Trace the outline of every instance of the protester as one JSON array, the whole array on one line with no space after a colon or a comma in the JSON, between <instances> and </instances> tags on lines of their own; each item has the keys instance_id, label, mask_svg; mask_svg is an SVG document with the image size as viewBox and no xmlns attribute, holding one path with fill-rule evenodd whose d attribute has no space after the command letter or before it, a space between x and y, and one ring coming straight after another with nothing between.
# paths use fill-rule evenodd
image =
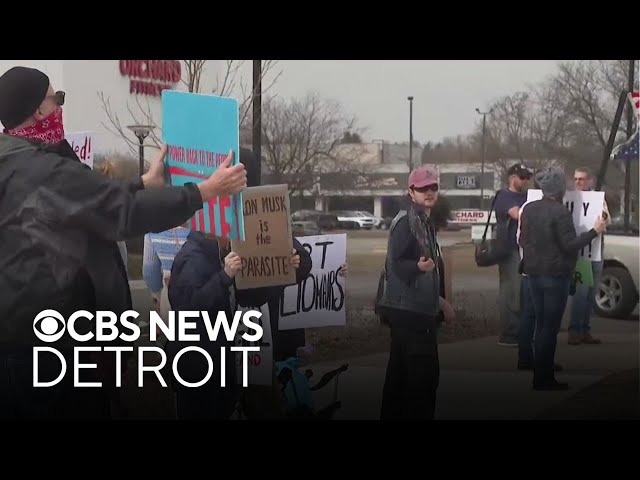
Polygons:
<instances>
[{"instance_id":1,"label":"protester","mask_svg":"<svg viewBox=\"0 0 640 480\"><path fill-rule=\"evenodd\" d=\"M224 311L231 317L236 308L236 302L232 302L230 290L233 286L235 276L241 267L241 258L234 252L230 251L230 241L200 232L192 231L174 261L168 290L170 303L174 311L207 311L212 319L216 318L219 311ZM193 343L181 341L169 341L165 348L168 355L168 361L172 362L178 352L188 346L197 345L210 355L215 365L220 365L222 360L221 347L225 347L225 386L221 387L221 378L219 369L214 369L210 379L199 388L189 388L174 380L176 393L177 415L179 419L227 419L233 411L238 398L236 384L235 354L229 350L233 343L222 334L214 341L209 340L204 322L196 320L195 333L199 334L201 340ZM180 359L178 371L181 378L188 382L199 382L206 376L208 367L206 360L201 354L189 352L184 354ZM249 306L259 306L263 299L253 297L248 291L241 295ZM300 256L296 254L291 257L290 264L297 269L300 265ZM275 352L277 343L277 334L271 325Z\"/></svg>"},{"instance_id":2,"label":"protester","mask_svg":"<svg viewBox=\"0 0 640 480\"><path fill-rule=\"evenodd\" d=\"M150 292L154 309L158 311L159 315L166 321L171 307L168 297L168 287L171 269L176 254L186 241L190 229L180 226L158 233L149 233L145 235L143 247L143 278ZM156 332L156 343L162 347L166 340L159 328Z\"/></svg>"},{"instance_id":3,"label":"protester","mask_svg":"<svg viewBox=\"0 0 640 480\"><path fill-rule=\"evenodd\" d=\"M509 251L507 257L499 263L499 309L501 322L501 331L498 342L501 346L517 346L520 314L520 308L521 276L519 272L520 259L516 242L516 233L520 207L525 203L527 196L526 192L531 173L527 168L520 164L514 164L507 171L509 185L507 189L503 189L496 193L495 207L496 221L500 224L507 223L508 247Z\"/></svg>"},{"instance_id":4,"label":"protester","mask_svg":"<svg viewBox=\"0 0 640 480\"><path fill-rule=\"evenodd\" d=\"M522 271L521 290L521 313L518 340L518 357L517 370L533 370L534 360L534 338L536 323L535 307L529 284L529 277ZM521 230L521 217L525 206L532 202L528 200L522 207L519 212L519 219L517 233L517 240L519 241ZM560 371L564 368L555 362L553 367L554 371ZM539 190L540 188L534 177L533 186L534 189ZM522 260L522 247L519 247L520 257Z\"/></svg>"},{"instance_id":5,"label":"protester","mask_svg":"<svg viewBox=\"0 0 640 480\"><path fill-rule=\"evenodd\" d=\"M183 224L211 198L240 192L247 182L244 165L230 167L232 152L212 176L198 184L179 187L155 188L164 186L164 157L167 149L163 147L148 172L135 182L123 182L105 177L81 163L65 139L62 107L66 95L54 90L47 75L35 69L15 66L0 77L0 121L6 129L0 136L0 216L0 263L3 267L0 283L2 294L0 301L0 416L13 418L90 417L109 417L109 405L117 401L118 396L115 384L115 355L111 353L96 354L97 370L82 369L80 381L95 380L96 374L103 383L103 388L74 388L74 376L70 369L57 385L46 388L33 388L33 346L41 344L34 334L34 318L45 309L56 309L65 319L78 310L108 310L118 315L133 308L127 277L116 242L152 231L162 231ZM43 355L39 362L40 381L54 380L60 372L60 362L51 354ZM74 365L72 339L67 335L52 345L64 355L68 366ZM83 333L90 327L76 322L76 329ZM90 359L80 355L82 362L92 363Z\"/></svg>"},{"instance_id":6,"label":"protester","mask_svg":"<svg viewBox=\"0 0 640 480\"><path fill-rule=\"evenodd\" d=\"M281 301L285 286L269 287L234 291L238 304L243 307L268 305L272 339L274 369L275 373L275 363L297 356L300 350L306 347L305 328L280 330L279 324ZM275 378L272 387L251 386L247 389L243 404L244 414L249 418L271 419L280 417L282 413L281 394L278 383ZM292 261L297 264L296 271L296 285L302 282L309 276L312 266L312 261L309 253L294 236L293 243ZM247 149L241 149L241 160L245 165L247 172L247 185L250 187L259 185L257 158L253 152Z\"/></svg>"},{"instance_id":7,"label":"protester","mask_svg":"<svg viewBox=\"0 0 640 480\"><path fill-rule=\"evenodd\" d=\"M261 305L268 302L272 327L272 333L274 337L274 357L276 361L290 357L295 356L297 349L305 346L305 334L304 329L298 329L278 330L280 310L280 304L279 300L285 287L274 287L267 289L253 289L245 290L250 293L245 295L242 291L238 291L240 305L247 305L246 301L251 302L258 294L258 298L267 299L257 305ZM260 185L259 170L256 156L250 149L241 149L241 160L245 166L247 173L247 186L251 187ZM308 277L312 267L312 263L310 255L294 237L293 239L294 255L300 256L300 264L296 272L296 283L300 283Z\"/></svg>"},{"instance_id":8,"label":"protester","mask_svg":"<svg viewBox=\"0 0 640 480\"><path fill-rule=\"evenodd\" d=\"M543 199L529 203L523 208L519 241L523 253L522 272L528 276L528 286L532 298L536 316L533 388L537 390L562 390L568 388L568 384L559 382L555 379L553 367L558 333L568 297L571 278L576 265L578 250L587 245L605 229L605 223L601 218L597 219L592 229L577 237L571 213L562 203L566 187L564 174L561 169L553 167L539 172L535 178L543 193Z\"/></svg>"},{"instance_id":9,"label":"protester","mask_svg":"<svg viewBox=\"0 0 640 480\"><path fill-rule=\"evenodd\" d=\"M442 298L438 268L440 251L430 213L438 197L438 182L436 174L428 168L421 167L410 173L408 185L411 204L407 211L401 211L394 219L390 227L386 263L386 284L383 295L378 301L378 305L391 329L390 353L383 393L381 419L419 418L434 419L437 389L439 382L439 365L437 339L437 315L442 311L446 320L453 320L456 314L450 303Z\"/></svg>"},{"instance_id":10,"label":"protester","mask_svg":"<svg viewBox=\"0 0 640 480\"><path fill-rule=\"evenodd\" d=\"M593 286L589 286L581 284L576 284L572 301L568 341L569 345L592 344L601 344L601 340L592 336L591 331L590 319L595 299L595 292L598 287L603 267L603 260L591 261L592 274L593 278ZM594 179L590 169L585 167L581 167L575 170L574 175L575 189L578 191L592 191L594 187L593 183ZM608 208L607 202L604 200L602 216L607 227L611 224L611 220ZM601 252L604 252L604 233L601 238Z\"/></svg>"}]
</instances>

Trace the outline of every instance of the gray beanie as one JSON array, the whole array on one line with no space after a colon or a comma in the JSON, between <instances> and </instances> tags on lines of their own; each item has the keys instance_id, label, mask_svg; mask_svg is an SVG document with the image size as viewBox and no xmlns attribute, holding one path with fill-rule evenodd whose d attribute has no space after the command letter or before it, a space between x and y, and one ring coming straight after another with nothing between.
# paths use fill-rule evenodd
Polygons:
<instances>
[{"instance_id":1,"label":"gray beanie","mask_svg":"<svg viewBox=\"0 0 640 480\"><path fill-rule=\"evenodd\" d=\"M566 188L566 178L563 170L557 167L549 167L537 173L535 177L535 180L540 187L544 195L553 196L564 195Z\"/></svg>"}]
</instances>

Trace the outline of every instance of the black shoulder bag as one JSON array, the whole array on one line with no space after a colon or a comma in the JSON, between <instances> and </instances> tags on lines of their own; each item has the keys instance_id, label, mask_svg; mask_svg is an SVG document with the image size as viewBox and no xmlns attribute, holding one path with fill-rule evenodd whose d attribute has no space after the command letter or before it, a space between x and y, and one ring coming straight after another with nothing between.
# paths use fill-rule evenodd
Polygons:
<instances>
[{"instance_id":1,"label":"black shoulder bag","mask_svg":"<svg viewBox=\"0 0 640 480\"><path fill-rule=\"evenodd\" d=\"M483 235L480 244L476 245L475 256L475 260L478 267L484 267L493 266L499 263L508 257L511 252L509 238L509 226L512 220L510 217L506 222L497 222L495 239L486 240L490 223L491 215L494 210L496 200L501 191L497 191L492 202L489 212Z\"/></svg>"}]
</instances>

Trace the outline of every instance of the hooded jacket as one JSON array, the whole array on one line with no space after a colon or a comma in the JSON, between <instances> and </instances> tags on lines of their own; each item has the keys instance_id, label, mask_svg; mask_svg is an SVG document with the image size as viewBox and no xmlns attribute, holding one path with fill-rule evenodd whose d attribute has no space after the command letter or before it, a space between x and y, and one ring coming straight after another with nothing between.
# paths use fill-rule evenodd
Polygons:
<instances>
[{"instance_id":1,"label":"hooded jacket","mask_svg":"<svg viewBox=\"0 0 640 480\"><path fill-rule=\"evenodd\" d=\"M0 348L11 349L41 344L33 333L35 316L48 308L58 311L65 319L76 310L110 310L117 314L133 308L125 267L116 242L152 231L159 232L184 223L202 206L202 198L197 187L192 185L145 190L141 180L129 183L110 179L92 170L80 161L66 141L52 145L0 133L0 292ZM53 347L60 348L72 346L74 341L66 333Z\"/></svg>"}]
</instances>

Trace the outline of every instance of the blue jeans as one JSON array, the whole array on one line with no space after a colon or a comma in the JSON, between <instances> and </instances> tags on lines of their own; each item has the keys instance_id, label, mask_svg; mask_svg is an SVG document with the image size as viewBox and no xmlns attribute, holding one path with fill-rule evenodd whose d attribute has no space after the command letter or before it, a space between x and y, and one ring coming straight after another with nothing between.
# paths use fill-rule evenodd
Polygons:
<instances>
[{"instance_id":1,"label":"blue jeans","mask_svg":"<svg viewBox=\"0 0 640 480\"><path fill-rule=\"evenodd\" d=\"M517 343L519 331L521 294L521 282L522 276L519 272L520 258L518 251L514 250L510 256L503 262L498 265L499 269L499 307L501 328L501 332L499 336L499 341L512 342Z\"/></svg>"},{"instance_id":2,"label":"blue jeans","mask_svg":"<svg viewBox=\"0 0 640 480\"><path fill-rule=\"evenodd\" d=\"M521 283L521 315L518 336L519 358L519 362L532 364L534 357L533 342L536 323L535 306L530 291L529 280L529 276L523 276Z\"/></svg>"},{"instance_id":3,"label":"blue jeans","mask_svg":"<svg viewBox=\"0 0 640 480\"><path fill-rule=\"evenodd\" d=\"M529 290L534 306L536 321L534 347L535 351L534 362L534 385L544 385L554 382L553 368L558 334L569 294L570 280L569 276L563 277L530 276L528 280Z\"/></svg>"},{"instance_id":4,"label":"blue jeans","mask_svg":"<svg viewBox=\"0 0 640 480\"><path fill-rule=\"evenodd\" d=\"M590 318L595 297L595 292L599 283L603 268L603 261L591 262L594 282L594 286L590 287L582 284L577 284L575 293L573 296L569 328L569 334L579 336L590 334Z\"/></svg>"}]
</instances>

